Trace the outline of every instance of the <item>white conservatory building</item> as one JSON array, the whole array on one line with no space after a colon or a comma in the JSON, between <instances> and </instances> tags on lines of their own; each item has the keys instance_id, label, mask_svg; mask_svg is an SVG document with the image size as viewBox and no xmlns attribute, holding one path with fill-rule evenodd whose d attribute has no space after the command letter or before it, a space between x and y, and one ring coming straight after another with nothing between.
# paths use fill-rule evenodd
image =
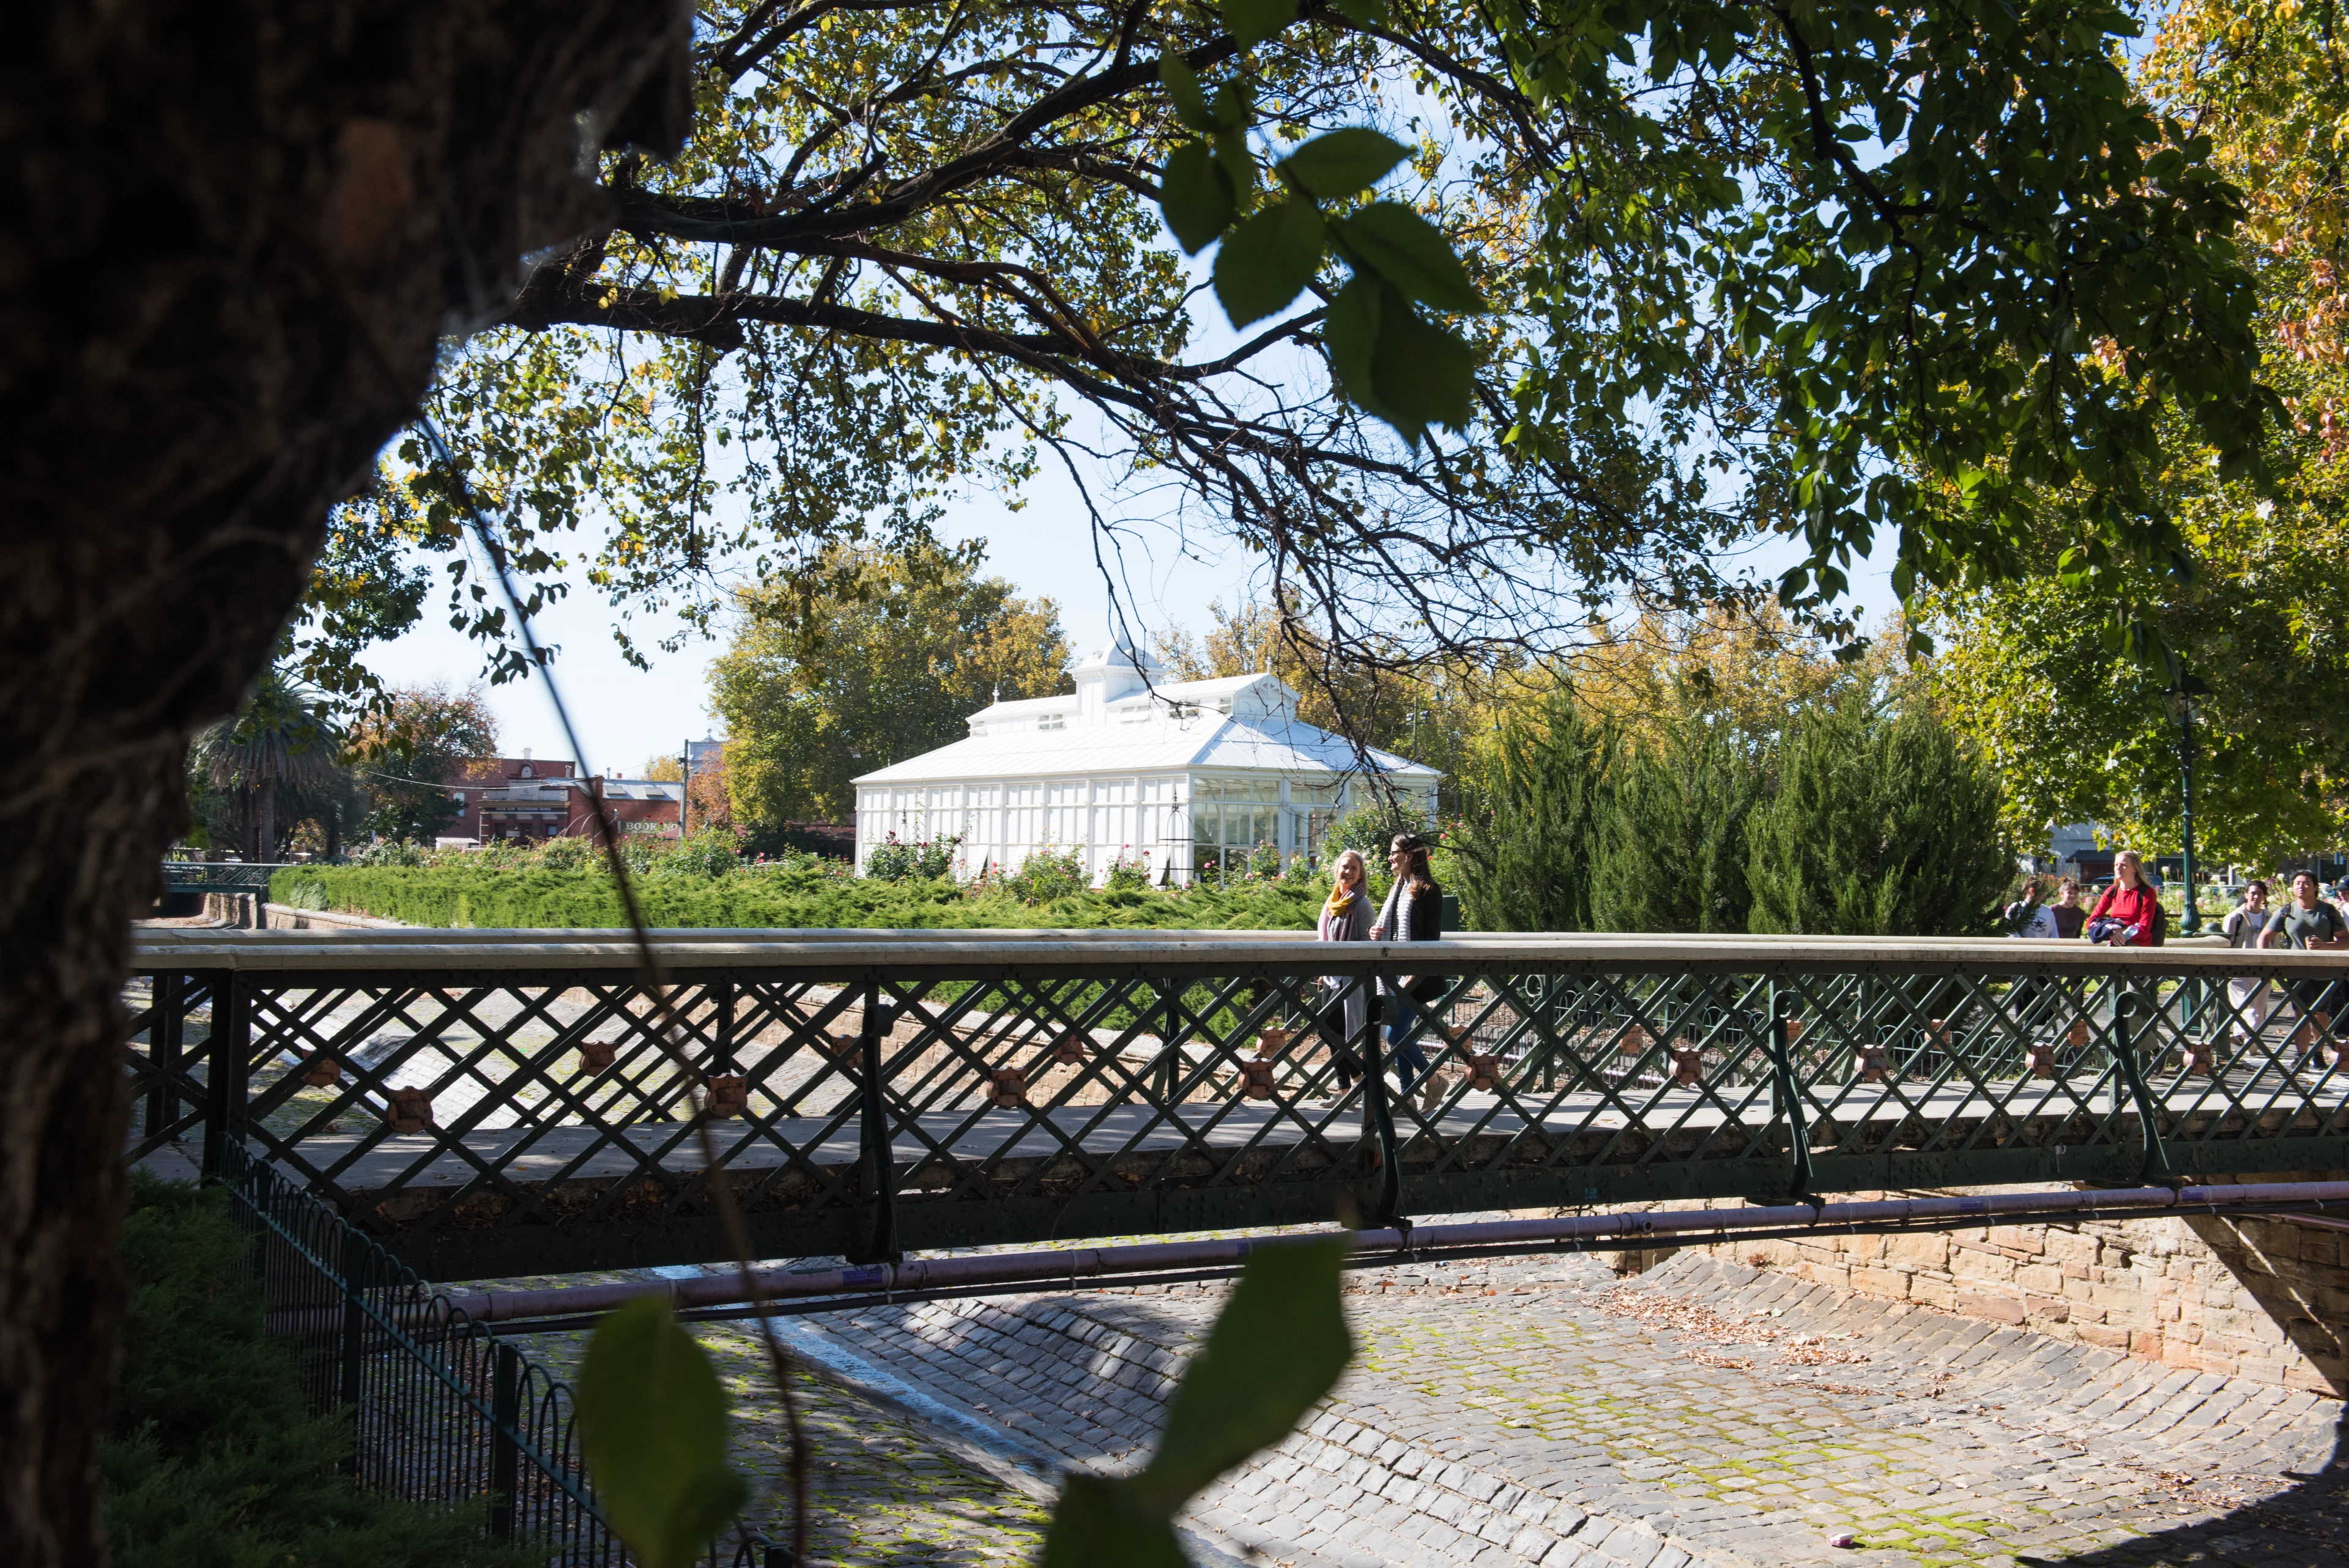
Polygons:
<instances>
[{"instance_id":1,"label":"white conservatory building","mask_svg":"<svg viewBox=\"0 0 2349 1568\"><path fill-rule=\"evenodd\" d=\"M1361 759L1348 741L1297 719L1298 693L1269 674L1167 682L1163 665L1114 643L1071 662L1074 693L994 704L969 717L968 738L857 778L856 868L892 835L905 843L960 835L958 875L1015 868L1035 849L1080 850L1096 884L1118 857L1145 864L1150 881L1183 884L1239 867L1259 846L1276 846L1284 859L1318 853L1322 836L1344 811L1371 798ZM1369 763L1432 823L1440 774L1398 756L1372 750Z\"/></svg>"}]
</instances>

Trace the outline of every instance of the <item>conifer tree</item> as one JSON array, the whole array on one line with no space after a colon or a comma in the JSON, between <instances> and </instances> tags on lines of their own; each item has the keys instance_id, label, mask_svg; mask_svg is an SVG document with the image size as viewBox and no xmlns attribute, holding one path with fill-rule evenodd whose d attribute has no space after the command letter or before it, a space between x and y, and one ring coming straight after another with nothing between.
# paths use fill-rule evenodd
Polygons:
<instances>
[{"instance_id":1,"label":"conifer tree","mask_svg":"<svg viewBox=\"0 0 2349 1568\"><path fill-rule=\"evenodd\" d=\"M1765 934L1955 935L1988 932L1993 903L2013 875L2013 863L1999 826L2001 789L1989 766L1927 709L1905 706L1889 712L1849 702L1813 710L1792 724L1781 749L1777 794L1751 821L1751 929Z\"/></svg>"},{"instance_id":2,"label":"conifer tree","mask_svg":"<svg viewBox=\"0 0 2349 1568\"><path fill-rule=\"evenodd\" d=\"M1595 928L1626 931L1744 932L1749 929L1748 820L1764 798L1765 776L1736 738L1704 713L1690 712L1673 718L1654 744L1625 747L1592 871L1590 899Z\"/></svg>"},{"instance_id":3,"label":"conifer tree","mask_svg":"<svg viewBox=\"0 0 2349 1568\"><path fill-rule=\"evenodd\" d=\"M1620 745L1614 727L1586 722L1569 693L1556 691L1531 716L1510 722L1504 734L1499 765L1482 812L1473 812L1451 842L1464 917L1471 929L1482 930L1584 930L1593 929L1591 876L1606 819L1612 810L1612 774Z\"/></svg>"}]
</instances>

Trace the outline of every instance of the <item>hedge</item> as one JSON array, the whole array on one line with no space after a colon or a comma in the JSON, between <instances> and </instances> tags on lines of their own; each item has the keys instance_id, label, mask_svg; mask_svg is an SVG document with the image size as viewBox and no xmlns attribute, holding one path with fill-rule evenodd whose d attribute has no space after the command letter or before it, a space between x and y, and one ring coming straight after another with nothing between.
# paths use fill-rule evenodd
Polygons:
<instances>
[{"instance_id":1,"label":"hedge","mask_svg":"<svg viewBox=\"0 0 2349 1568\"><path fill-rule=\"evenodd\" d=\"M648 922L658 928L807 929L1102 928L1311 930L1325 890L1317 881L1260 881L1223 889L1091 891L1031 906L999 890L974 894L949 880L898 881L846 877L806 867L750 866L713 877L656 868L636 882ZM300 866L276 872L270 886L274 901L380 917L416 926L514 929L612 928L625 924L616 888L601 870L440 867Z\"/></svg>"}]
</instances>

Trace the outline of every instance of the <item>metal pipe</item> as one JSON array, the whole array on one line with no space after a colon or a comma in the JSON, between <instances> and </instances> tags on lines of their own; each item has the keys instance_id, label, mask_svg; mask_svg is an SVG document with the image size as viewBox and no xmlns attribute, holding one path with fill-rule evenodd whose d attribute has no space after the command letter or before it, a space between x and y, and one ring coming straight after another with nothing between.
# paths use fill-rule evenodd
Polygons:
<instances>
[{"instance_id":1,"label":"metal pipe","mask_svg":"<svg viewBox=\"0 0 2349 1568\"><path fill-rule=\"evenodd\" d=\"M1625 1244L1679 1236L1768 1231L1829 1234L1863 1228L1992 1224L2085 1214L2129 1218L2166 1212L2231 1212L2285 1206L2349 1206L2349 1182L2294 1182L2204 1187L2034 1191L1851 1202L1639 1211L1361 1231L1352 1234L1356 1260L1376 1262L1381 1253L1408 1258L1459 1250L1527 1251L1581 1243ZM757 1276L760 1294L775 1303L833 1296L910 1296L980 1287L1114 1282L1120 1276L1238 1267L1252 1251L1325 1240L1327 1231L1014 1253L972 1254L806 1272L762 1271ZM451 1306L481 1323L597 1314L646 1295L665 1296L679 1310L728 1306L751 1299L739 1272L682 1280L654 1280L554 1290L481 1293L451 1298Z\"/></svg>"}]
</instances>

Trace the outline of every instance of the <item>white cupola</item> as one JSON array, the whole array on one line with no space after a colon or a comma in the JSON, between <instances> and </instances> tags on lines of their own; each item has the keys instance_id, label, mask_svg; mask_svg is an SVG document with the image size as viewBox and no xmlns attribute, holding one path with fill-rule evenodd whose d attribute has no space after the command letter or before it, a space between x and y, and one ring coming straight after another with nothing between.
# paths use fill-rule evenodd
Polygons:
<instances>
[{"instance_id":1,"label":"white cupola","mask_svg":"<svg viewBox=\"0 0 2349 1568\"><path fill-rule=\"evenodd\" d=\"M1075 684L1077 698L1077 717L1079 723L1096 724L1104 722L1107 704L1167 681L1168 669L1147 653L1137 650L1123 637L1071 660L1065 668Z\"/></svg>"}]
</instances>

